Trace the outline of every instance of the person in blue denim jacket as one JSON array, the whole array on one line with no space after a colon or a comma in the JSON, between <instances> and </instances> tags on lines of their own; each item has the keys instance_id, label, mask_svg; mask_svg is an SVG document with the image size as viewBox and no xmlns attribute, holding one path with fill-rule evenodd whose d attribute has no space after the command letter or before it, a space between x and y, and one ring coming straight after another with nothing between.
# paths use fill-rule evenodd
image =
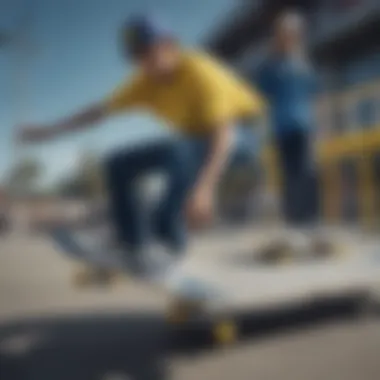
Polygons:
<instances>
[{"instance_id":1,"label":"person in blue denim jacket","mask_svg":"<svg viewBox=\"0 0 380 380\"><path fill-rule=\"evenodd\" d=\"M305 30L304 21L301 16L295 13L284 13L277 18L274 25L273 42L272 51L259 68L255 76L255 83L265 96L268 102L271 130L278 156L283 179L283 213L287 222L291 224L308 223L315 219L317 211L317 200L312 152L310 142L315 126L313 111L314 99L317 88L317 79L313 69L306 55L304 42Z\"/></svg>"}]
</instances>

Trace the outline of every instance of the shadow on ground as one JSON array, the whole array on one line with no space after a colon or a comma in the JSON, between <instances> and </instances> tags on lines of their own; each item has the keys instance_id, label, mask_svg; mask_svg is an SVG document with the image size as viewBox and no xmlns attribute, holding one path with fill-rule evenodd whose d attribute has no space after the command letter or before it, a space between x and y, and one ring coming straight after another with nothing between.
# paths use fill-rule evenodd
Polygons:
<instances>
[{"instance_id":1,"label":"shadow on ground","mask_svg":"<svg viewBox=\"0 0 380 380\"><path fill-rule=\"evenodd\" d=\"M175 355L199 354L213 348L213 338L210 329L212 322L206 319L190 323L185 326L175 327L169 325L161 314L152 312L144 313L121 313L117 315L81 315L60 317L54 316L12 322L0 325L0 379L5 380L117 380L127 379L146 380L153 379L157 380L169 378L166 369L167 360ZM305 305L274 311L264 311L235 316L242 339L258 340L267 338L276 334L288 334L295 329L306 328L338 318L346 318L355 314L360 303L360 295L331 300L322 300Z\"/></svg>"}]
</instances>

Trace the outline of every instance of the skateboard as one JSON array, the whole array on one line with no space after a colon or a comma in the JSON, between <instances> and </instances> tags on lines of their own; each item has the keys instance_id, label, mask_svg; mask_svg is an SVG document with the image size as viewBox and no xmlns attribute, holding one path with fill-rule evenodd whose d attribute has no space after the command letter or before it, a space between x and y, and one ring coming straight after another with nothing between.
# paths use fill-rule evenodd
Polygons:
<instances>
[{"instance_id":1,"label":"skateboard","mask_svg":"<svg viewBox=\"0 0 380 380\"><path fill-rule=\"evenodd\" d=\"M134 278L139 281L145 282L154 289L162 289L169 296L166 310L166 318L170 325L193 334L199 330L197 321L206 322L207 332L217 345L233 343L244 330L238 316L247 312L252 313L260 309L269 310L296 305L300 305L324 298L329 298L366 293L374 287L378 288L380 254L370 255L372 243L368 247L356 242L343 257L320 260L301 260L285 266L271 265L260 265L259 260L246 260L244 252L240 253L230 250L223 255L209 259L206 252L194 260L195 266L188 265L192 261L189 255L186 259L186 265L177 267L172 271L159 278ZM80 239L78 229L61 228L54 231L52 237L61 252L75 260L101 270L113 270L122 272L128 277L134 277L123 265L119 257L110 252L105 253L102 249L97 250Z\"/></svg>"}]
</instances>

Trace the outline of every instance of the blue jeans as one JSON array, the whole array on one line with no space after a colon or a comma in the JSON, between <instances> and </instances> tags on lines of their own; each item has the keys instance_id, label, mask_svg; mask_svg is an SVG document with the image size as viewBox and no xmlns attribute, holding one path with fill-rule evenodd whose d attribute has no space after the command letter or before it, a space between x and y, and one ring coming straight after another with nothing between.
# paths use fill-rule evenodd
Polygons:
<instances>
[{"instance_id":1,"label":"blue jeans","mask_svg":"<svg viewBox=\"0 0 380 380\"><path fill-rule=\"evenodd\" d=\"M210 138L197 138L183 137L175 139L147 143L117 152L111 155L107 161L105 170L109 196L111 217L119 240L132 252L139 252L150 243L151 236L163 242L173 250L180 252L186 248L187 233L183 211L185 201L196 180L198 174L208 155L210 147ZM144 208L144 203L136 183L140 176L158 172L164 174L167 180L167 184L164 194L155 209L148 214ZM235 165L249 160L253 153L252 138L253 134L246 128L236 128L236 137L230 153L230 164Z\"/></svg>"},{"instance_id":2,"label":"blue jeans","mask_svg":"<svg viewBox=\"0 0 380 380\"><path fill-rule=\"evenodd\" d=\"M295 129L294 131L276 139L276 145L280 160L280 164L283 175L283 213L287 222L292 225L297 225L315 222L318 216L318 183L313 162L312 151L309 134L304 131Z\"/></svg>"}]
</instances>

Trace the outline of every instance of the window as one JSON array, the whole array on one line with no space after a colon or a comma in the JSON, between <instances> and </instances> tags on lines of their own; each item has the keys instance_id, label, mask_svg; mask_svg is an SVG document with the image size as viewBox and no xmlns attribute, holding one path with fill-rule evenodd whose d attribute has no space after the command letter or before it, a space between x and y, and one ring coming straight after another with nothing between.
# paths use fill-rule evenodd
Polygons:
<instances>
[{"instance_id":1,"label":"window","mask_svg":"<svg viewBox=\"0 0 380 380\"><path fill-rule=\"evenodd\" d=\"M348 62L342 66L341 77L341 81L344 87L348 87L359 84L364 82L368 82L374 79L379 78L380 81L380 54L376 52L359 58Z\"/></svg>"},{"instance_id":2,"label":"window","mask_svg":"<svg viewBox=\"0 0 380 380\"><path fill-rule=\"evenodd\" d=\"M377 93L375 99L375 110L376 114L375 116L376 120L375 124L380 128L380 84L379 82L379 87L377 91L376 91Z\"/></svg>"},{"instance_id":3,"label":"window","mask_svg":"<svg viewBox=\"0 0 380 380\"><path fill-rule=\"evenodd\" d=\"M338 104L334 103L335 107L333 109L333 116L332 114L333 120L333 130L337 133L339 133L345 131L347 126L346 123L346 115L344 107L343 108L340 102Z\"/></svg>"},{"instance_id":4,"label":"window","mask_svg":"<svg viewBox=\"0 0 380 380\"><path fill-rule=\"evenodd\" d=\"M357 108L357 120L360 128L370 128L374 126L376 124L377 120L377 115L376 98L372 97L374 98L364 98L358 101Z\"/></svg>"},{"instance_id":5,"label":"window","mask_svg":"<svg viewBox=\"0 0 380 380\"><path fill-rule=\"evenodd\" d=\"M319 98L316 107L316 117L318 128L318 137L322 139L328 137L332 133L334 128L334 124L333 115L334 109L331 103L333 100L331 96L325 95Z\"/></svg>"},{"instance_id":6,"label":"window","mask_svg":"<svg viewBox=\"0 0 380 380\"><path fill-rule=\"evenodd\" d=\"M344 220L352 222L357 220L359 216L360 211L359 206L359 193L358 170L358 162L354 159L350 158L346 158L340 165L341 183L341 214Z\"/></svg>"},{"instance_id":7,"label":"window","mask_svg":"<svg viewBox=\"0 0 380 380\"><path fill-rule=\"evenodd\" d=\"M376 214L378 218L379 221L380 219L380 152L379 152L373 157L374 175L375 182L374 184L375 188L374 191L376 199L375 201L376 203Z\"/></svg>"}]
</instances>

